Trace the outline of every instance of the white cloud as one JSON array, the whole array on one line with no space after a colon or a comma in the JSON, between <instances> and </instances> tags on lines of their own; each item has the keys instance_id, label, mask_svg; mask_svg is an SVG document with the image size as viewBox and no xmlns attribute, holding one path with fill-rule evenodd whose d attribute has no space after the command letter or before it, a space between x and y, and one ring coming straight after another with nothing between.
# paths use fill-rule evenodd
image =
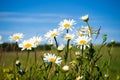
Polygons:
<instances>
[{"instance_id":1,"label":"white cloud","mask_svg":"<svg viewBox=\"0 0 120 80\"><path fill-rule=\"evenodd\" d=\"M55 23L61 20L62 19L66 18L71 17L71 16L63 14L48 13L27 13L13 12L0 12L0 22L32 22L47 23Z\"/></svg>"}]
</instances>

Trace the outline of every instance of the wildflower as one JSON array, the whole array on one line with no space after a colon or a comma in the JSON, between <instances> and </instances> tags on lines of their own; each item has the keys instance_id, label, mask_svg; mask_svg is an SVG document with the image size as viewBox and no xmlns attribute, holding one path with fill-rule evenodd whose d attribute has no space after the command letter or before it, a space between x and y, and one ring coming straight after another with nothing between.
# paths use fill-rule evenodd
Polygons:
<instances>
[{"instance_id":1,"label":"wildflower","mask_svg":"<svg viewBox=\"0 0 120 80\"><path fill-rule=\"evenodd\" d=\"M12 80L14 78L14 74L8 74L6 75L9 80Z\"/></svg>"},{"instance_id":2,"label":"wildflower","mask_svg":"<svg viewBox=\"0 0 120 80\"><path fill-rule=\"evenodd\" d=\"M72 26L76 24L74 20L72 20L74 19L70 20L65 19L59 23L60 27L60 29L65 30L63 29L68 29L72 30Z\"/></svg>"},{"instance_id":3,"label":"wildflower","mask_svg":"<svg viewBox=\"0 0 120 80\"><path fill-rule=\"evenodd\" d=\"M78 80L82 80L83 78L83 76L79 76L75 79Z\"/></svg>"},{"instance_id":4,"label":"wildflower","mask_svg":"<svg viewBox=\"0 0 120 80\"><path fill-rule=\"evenodd\" d=\"M23 34L21 33L16 33L10 36L10 40L17 42L21 39L23 38Z\"/></svg>"},{"instance_id":5,"label":"wildflower","mask_svg":"<svg viewBox=\"0 0 120 80\"><path fill-rule=\"evenodd\" d=\"M58 36L56 35L59 35L60 31L56 29L53 29L51 32L51 30L45 34L46 39L50 39Z\"/></svg>"},{"instance_id":6,"label":"wildflower","mask_svg":"<svg viewBox=\"0 0 120 80\"><path fill-rule=\"evenodd\" d=\"M21 64L19 60L16 61L16 66L20 66Z\"/></svg>"},{"instance_id":7,"label":"wildflower","mask_svg":"<svg viewBox=\"0 0 120 80\"><path fill-rule=\"evenodd\" d=\"M77 56L81 55L81 53L79 52L75 52L76 57Z\"/></svg>"},{"instance_id":8,"label":"wildflower","mask_svg":"<svg viewBox=\"0 0 120 80\"><path fill-rule=\"evenodd\" d=\"M115 44L115 40L111 40L111 44Z\"/></svg>"},{"instance_id":9,"label":"wildflower","mask_svg":"<svg viewBox=\"0 0 120 80\"><path fill-rule=\"evenodd\" d=\"M80 18L85 22L87 22L89 20L89 16L87 15L85 15Z\"/></svg>"},{"instance_id":10,"label":"wildflower","mask_svg":"<svg viewBox=\"0 0 120 80\"><path fill-rule=\"evenodd\" d=\"M25 73L25 69L21 68L18 70L18 72L20 75L24 75Z\"/></svg>"},{"instance_id":11,"label":"wildflower","mask_svg":"<svg viewBox=\"0 0 120 80\"><path fill-rule=\"evenodd\" d=\"M61 68L65 71L68 71L69 70L69 66L67 65L66 65Z\"/></svg>"},{"instance_id":12,"label":"wildflower","mask_svg":"<svg viewBox=\"0 0 120 80\"><path fill-rule=\"evenodd\" d=\"M4 68L3 71L5 73L9 73L10 71L10 69L8 68Z\"/></svg>"},{"instance_id":13,"label":"wildflower","mask_svg":"<svg viewBox=\"0 0 120 80\"><path fill-rule=\"evenodd\" d=\"M60 45L59 45L57 49L59 52L63 51L63 50L65 46L62 44Z\"/></svg>"},{"instance_id":14,"label":"wildflower","mask_svg":"<svg viewBox=\"0 0 120 80\"><path fill-rule=\"evenodd\" d=\"M43 40L42 39L41 37L35 37L35 36L31 38L31 42L32 40L33 42L36 46L40 44L39 43Z\"/></svg>"},{"instance_id":15,"label":"wildflower","mask_svg":"<svg viewBox=\"0 0 120 80\"><path fill-rule=\"evenodd\" d=\"M90 36L91 34L90 30L88 26L82 26L82 28L80 30L83 35L87 35Z\"/></svg>"},{"instance_id":16,"label":"wildflower","mask_svg":"<svg viewBox=\"0 0 120 80\"><path fill-rule=\"evenodd\" d=\"M105 74L104 77L108 78L109 76L109 74Z\"/></svg>"},{"instance_id":17,"label":"wildflower","mask_svg":"<svg viewBox=\"0 0 120 80\"><path fill-rule=\"evenodd\" d=\"M37 47L36 46L32 40L24 40L20 45L19 43L19 47L23 49L20 50L26 50L24 49L31 50L33 48Z\"/></svg>"},{"instance_id":18,"label":"wildflower","mask_svg":"<svg viewBox=\"0 0 120 80\"><path fill-rule=\"evenodd\" d=\"M53 40L49 40L48 43L50 46L53 46L54 42Z\"/></svg>"},{"instance_id":19,"label":"wildflower","mask_svg":"<svg viewBox=\"0 0 120 80\"><path fill-rule=\"evenodd\" d=\"M70 34L68 32L65 36L65 40L70 40L74 38L74 34Z\"/></svg>"},{"instance_id":20,"label":"wildflower","mask_svg":"<svg viewBox=\"0 0 120 80\"><path fill-rule=\"evenodd\" d=\"M49 54L44 54L44 56L43 60L47 63L54 63L58 65L60 65L62 61L61 57L57 56L59 57L55 56L55 54L47 53Z\"/></svg>"},{"instance_id":21,"label":"wildflower","mask_svg":"<svg viewBox=\"0 0 120 80\"><path fill-rule=\"evenodd\" d=\"M86 46L89 47L88 43L92 40L90 39L92 38L84 36L82 37L77 37L79 38L75 39L75 41L79 46L80 44L80 49L82 49L82 45L84 50L85 50Z\"/></svg>"}]
</instances>

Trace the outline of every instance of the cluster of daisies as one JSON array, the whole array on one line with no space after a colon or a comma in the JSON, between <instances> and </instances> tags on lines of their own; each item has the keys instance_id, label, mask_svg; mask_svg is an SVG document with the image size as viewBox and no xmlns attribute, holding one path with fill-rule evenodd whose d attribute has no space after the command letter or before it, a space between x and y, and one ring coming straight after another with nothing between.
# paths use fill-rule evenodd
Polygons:
<instances>
[{"instance_id":1,"label":"cluster of daisies","mask_svg":"<svg viewBox=\"0 0 120 80\"><path fill-rule=\"evenodd\" d=\"M22 38L25 36L21 33L16 33L10 36L10 40L15 41L17 43L18 43L19 48L21 48L21 50L32 50L32 48L36 48L43 40L44 38L44 40L48 40L49 45L53 45L56 42L57 45L56 46L59 51L62 51L64 49L65 45L61 44L59 44L58 45L57 40L56 38L65 31L66 31L63 37L64 37L65 41L72 40L73 40L73 42L79 46L80 46L80 49L84 48L83 49L85 50L87 45L88 48L89 46L90 41L91 43L91 28L90 30L89 26L85 26L80 29L75 33L69 33L69 30L72 31L74 27L74 25L77 23L73 20L74 19L70 20L65 19L59 23L59 28L48 31L44 36L45 37L35 36L31 38L26 40L22 40ZM61 57L58 57L53 54L49 53L44 55L44 59L43 60L47 63L51 62L54 63L58 64L59 65L62 61ZM89 19L88 15L84 15L86 16L82 16L81 19L85 22L87 23ZM0 38L1 40L1 36Z\"/></svg>"}]
</instances>

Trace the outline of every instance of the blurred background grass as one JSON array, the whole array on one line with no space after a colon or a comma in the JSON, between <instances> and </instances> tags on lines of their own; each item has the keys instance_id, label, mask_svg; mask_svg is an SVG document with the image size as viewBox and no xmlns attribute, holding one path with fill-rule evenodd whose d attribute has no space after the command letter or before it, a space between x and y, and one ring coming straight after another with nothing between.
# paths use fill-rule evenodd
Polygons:
<instances>
[{"instance_id":1,"label":"blurred background grass","mask_svg":"<svg viewBox=\"0 0 120 80\"><path fill-rule=\"evenodd\" d=\"M110 79L112 80L116 80L117 75L119 75L120 77L120 46L113 46L115 47L111 48L111 54L112 57L109 68ZM9 51L1 51L0 56L0 80L4 79L2 78L3 74L2 73L2 69L7 68L8 68L12 69L13 67L13 63L16 57L16 51L12 51L13 50ZM59 53L55 50L50 51L50 50L49 46L44 46L44 48L42 47L43 48L39 48L41 47L37 48L37 64L38 64L40 65L42 61L41 58L41 56L45 53L49 52L58 54ZM103 65L105 61L108 61L109 57L108 51L110 48L109 46L106 46L102 48L100 54L102 54L102 56L100 60L99 60L97 64L101 66L102 65ZM19 59L22 64L22 67L25 67L25 63L27 55L27 51L20 51L18 52L19 54ZM34 51L31 51L30 54L29 62L29 66L33 65L34 61ZM71 55L75 53L75 52L74 48L73 48L70 53L72 53ZM100 46L101 45L96 45L98 46L95 46L96 52L97 50ZM104 69L104 70L106 74L106 70L107 68ZM62 55L62 53L59 54Z\"/></svg>"}]
</instances>

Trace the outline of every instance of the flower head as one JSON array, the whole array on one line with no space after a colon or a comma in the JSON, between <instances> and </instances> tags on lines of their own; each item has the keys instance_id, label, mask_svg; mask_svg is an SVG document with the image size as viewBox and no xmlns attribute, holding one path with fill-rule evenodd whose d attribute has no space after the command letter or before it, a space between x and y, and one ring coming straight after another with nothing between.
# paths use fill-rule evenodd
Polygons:
<instances>
[{"instance_id":1,"label":"flower head","mask_svg":"<svg viewBox=\"0 0 120 80\"><path fill-rule=\"evenodd\" d=\"M88 43L92 40L91 39L90 37L82 36L84 37L79 37L76 39L75 40L76 43L81 46L80 48L82 49L82 45L84 50L86 47L86 46L89 47Z\"/></svg>"},{"instance_id":2,"label":"flower head","mask_svg":"<svg viewBox=\"0 0 120 80\"><path fill-rule=\"evenodd\" d=\"M70 40L74 38L74 34L71 34L67 33L64 38L66 39L64 40Z\"/></svg>"},{"instance_id":3,"label":"flower head","mask_svg":"<svg viewBox=\"0 0 120 80\"><path fill-rule=\"evenodd\" d=\"M33 48L37 47L36 46L33 41L29 39L30 40L25 40L20 44L19 45L20 48L23 48L20 50L26 50L24 49L31 50Z\"/></svg>"},{"instance_id":4,"label":"flower head","mask_svg":"<svg viewBox=\"0 0 120 80\"><path fill-rule=\"evenodd\" d=\"M47 63L54 63L58 65L60 65L62 61L61 57L57 56L59 57L55 56L55 54L47 53L49 54L44 54L44 56L43 60Z\"/></svg>"},{"instance_id":5,"label":"flower head","mask_svg":"<svg viewBox=\"0 0 120 80\"><path fill-rule=\"evenodd\" d=\"M36 46L40 44L38 43L41 43L42 39L41 37L37 37L35 36L31 38L31 42L32 40L33 42Z\"/></svg>"},{"instance_id":6,"label":"flower head","mask_svg":"<svg viewBox=\"0 0 120 80\"><path fill-rule=\"evenodd\" d=\"M63 30L64 29L68 29L72 30L72 26L76 24L74 20L72 20L74 19L70 20L65 19L59 23L61 29Z\"/></svg>"},{"instance_id":7,"label":"flower head","mask_svg":"<svg viewBox=\"0 0 120 80\"><path fill-rule=\"evenodd\" d=\"M23 39L23 34L21 33L16 33L10 36L10 40L18 42L22 37Z\"/></svg>"},{"instance_id":8,"label":"flower head","mask_svg":"<svg viewBox=\"0 0 120 80\"><path fill-rule=\"evenodd\" d=\"M20 66L21 64L19 60L16 61L16 66Z\"/></svg>"},{"instance_id":9,"label":"flower head","mask_svg":"<svg viewBox=\"0 0 120 80\"><path fill-rule=\"evenodd\" d=\"M75 79L78 80L82 80L83 78L83 76L79 76Z\"/></svg>"},{"instance_id":10,"label":"flower head","mask_svg":"<svg viewBox=\"0 0 120 80\"><path fill-rule=\"evenodd\" d=\"M62 44L60 45L59 45L57 49L59 52L63 51L63 50L65 46Z\"/></svg>"},{"instance_id":11,"label":"flower head","mask_svg":"<svg viewBox=\"0 0 120 80\"><path fill-rule=\"evenodd\" d=\"M87 15L85 15L80 18L85 22L87 22L89 20L89 16Z\"/></svg>"},{"instance_id":12,"label":"flower head","mask_svg":"<svg viewBox=\"0 0 120 80\"><path fill-rule=\"evenodd\" d=\"M60 31L58 29L55 29L51 30L45 34L45 37L48 39L50 39L58 36L56 35L59 35Z\"/></svg>"},{"instance_id":13,"label":"flower head","mask_svg":"<svg viewBox=\"0 0 120 80\"><path fill-rule=\"evenodd\" d=\"M69 70L69 66L67 65L66 65L61 68L65 71L68 71Z\"/></svg>"}]
</instances>

